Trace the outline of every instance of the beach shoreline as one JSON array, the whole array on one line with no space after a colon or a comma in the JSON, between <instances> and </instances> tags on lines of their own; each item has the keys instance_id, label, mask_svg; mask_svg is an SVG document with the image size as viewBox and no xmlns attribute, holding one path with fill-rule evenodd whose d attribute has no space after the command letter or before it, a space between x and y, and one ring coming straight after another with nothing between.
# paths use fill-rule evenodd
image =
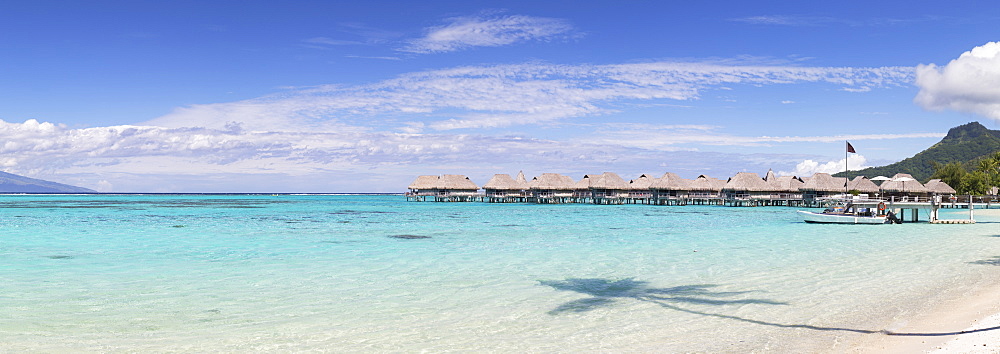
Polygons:
<instances>
[{"instance_id":1,"label":"beach shoreline","mask_svg":"<svg viewBox=\"0 0 1000 354\"><path fill-rule=\"evenodd\" d=\"M967 352L975 350L997 350L1000 346L1000 327L995 330L982 330L1000 326L1000 302L995 301L1000 295L1000 285L991 285L976 290L970 294L964 294L941 303L935 307L914 317L900 320L898 327L889 329L884 333L867 336L858 343L852 352L859 353L925 353L938 351L945 352Z\"/></svg>"},{"instance_id":2,"label":"beach shoreline","mask_svg":"<svg viewBox=\"0 0 1000 354\"><path fill-rule=\"evenodd\" d=\"M1000 284L988 282L984 278L983 282L962 293L951 294L944 300L915 316L897 321L898 327L887 329L887 333L876 334L862 338L850 352L861 353L991 353L1000 351L1000 300ZM991 218L1000 217L1000 209L977 209L974 214Z\"/></svg>"}]
</instances>

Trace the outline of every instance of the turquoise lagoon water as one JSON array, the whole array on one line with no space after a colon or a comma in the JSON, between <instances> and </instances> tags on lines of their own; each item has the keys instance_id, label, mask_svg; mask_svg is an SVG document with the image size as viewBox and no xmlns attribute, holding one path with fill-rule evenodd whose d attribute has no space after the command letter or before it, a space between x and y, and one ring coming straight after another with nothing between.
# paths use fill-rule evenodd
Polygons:
<instances>
[{"instance_id":1,"label":"turquoise lagoon water","mask_svg":"<svg viewBox=\"0 0 1000 354\"><path fill-rule=\"evenodd\" d=\"M476 203L407 203L401 196L99 195L57 196L0 196L0 351L376 351L658 351L663 352L838 351L876 330L891 330L940 301L1000 280L1000 218L979 215L977 225L817 225L801 223L792 207L761 208L496 204ZM966 211L948 211L954 219L967 217Z\"/></svg>"}]
</instances>

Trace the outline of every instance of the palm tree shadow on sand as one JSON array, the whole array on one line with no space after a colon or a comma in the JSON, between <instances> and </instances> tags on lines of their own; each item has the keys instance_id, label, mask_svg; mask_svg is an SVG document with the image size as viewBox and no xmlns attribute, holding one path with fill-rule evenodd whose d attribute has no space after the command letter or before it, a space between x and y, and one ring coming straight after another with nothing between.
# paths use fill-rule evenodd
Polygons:
<instances>
[{"instance_id":1,"label":"palm tree shadow on sand","mask_svg":"<svg viewBox=\"0 0 1000 354\"><path fill-rule=\"evenodd\" d=\"M562 291L572 291L591 296L590 297L567 302L548 312L551 315L586 312L604 307L610 307L614 302L632 300L656 304L666 309L704 316L737 321L773 327L822 331L840 331L867 334L881 334L893 336L946 336L995 330L1000 326L967 331L932 333L903 333L884 330L871 330L836 327L828 327L800 324L785 324L691 309L684 305L710 305L719 306L736 304L789 305L789 303L765 299L740 298L756 291L714 291L716 284L702 284L660 288L649 287L649 282L635 280L631 278L615 280L596 278L567 278L566 280L556 281L539 280L540 284Z\"/></svg>"},{"instance_id":2,"label":"palm tree shadow on sand","mask_svg":"<svg viewBox=\"0 0 1000 354\"><path fill-rule=\"evenodd\" d=\"M989 259L979 260L980 261L969 262L970 264L983 265L987 265L1000 266L1000 256L994 256Z\"/></svg>"}]
</instances>

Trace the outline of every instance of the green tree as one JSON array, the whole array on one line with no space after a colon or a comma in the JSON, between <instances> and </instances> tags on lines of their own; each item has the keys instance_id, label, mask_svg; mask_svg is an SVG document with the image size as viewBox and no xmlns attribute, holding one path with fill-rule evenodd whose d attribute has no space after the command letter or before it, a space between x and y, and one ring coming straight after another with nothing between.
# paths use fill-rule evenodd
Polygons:
<instances>
[{"instance_id":1,"label":"green tree","mask_svg":"<svg viewBox=\"0 0 1000 354\"><path fill-rule=\"evenodd\" d=\"M931 179L941 179L941 181L951 186L957 190L962 184L964 179L968 173L962 166L962 163L958 162L953 162L944 165L938 164L934 164L935 170L934 174L931 177Z\"/></svg>"},{"instance_id":2,"label":"green tree","mask_svg":"<svg viewBox=\"0 0 1000 354\"><path fill-rule=\"evenodd\" d=\"M978 171L969 173L963 177L960 187L955 189L961 194L982 195L986 195L990 187L988 184L986 172Z\"/></svg>"},{"instance_id":3,"label":"green tree","mask_svg":"<svg viewBox=\"0 0 1000 354\"><path fill-rule=\"evenodd\" d=\"M977 165L976 171L984 173L986 178L986 182L989 187L1000 185L1000 151L998 151L985 158L980 160Z\"/></svg>"}]
</instances>

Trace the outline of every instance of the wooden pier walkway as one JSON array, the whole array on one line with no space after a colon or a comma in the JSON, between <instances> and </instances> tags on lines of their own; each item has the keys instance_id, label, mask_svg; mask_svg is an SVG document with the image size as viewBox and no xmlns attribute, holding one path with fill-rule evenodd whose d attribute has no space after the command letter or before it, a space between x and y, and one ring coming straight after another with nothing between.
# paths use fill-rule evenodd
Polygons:
<instances>
[{"instance_id":1,"label":"wooden pier walkway","mask_svg":"<svg viewBox=\"0 0 1000 354\"><path fill-rule=\"evenodd\" d=\"M969 203L942 202L942 198L937 197L935 198L926 198L923 202L919 201L871 200L864 200L852 201L855 206L862 208L869 208L874 209L883 208L894 213L899 219L905 222L919 222L919 216L922 211L926 211L929 219L928 221L933 224L975 224L974 211L977 208L989 208L991 203L973 203L970 198ZM939 218L939 212L941 208L956 209L969 209L969 219L957 219L947 220Z\"/></svg>"}]
</instances>

